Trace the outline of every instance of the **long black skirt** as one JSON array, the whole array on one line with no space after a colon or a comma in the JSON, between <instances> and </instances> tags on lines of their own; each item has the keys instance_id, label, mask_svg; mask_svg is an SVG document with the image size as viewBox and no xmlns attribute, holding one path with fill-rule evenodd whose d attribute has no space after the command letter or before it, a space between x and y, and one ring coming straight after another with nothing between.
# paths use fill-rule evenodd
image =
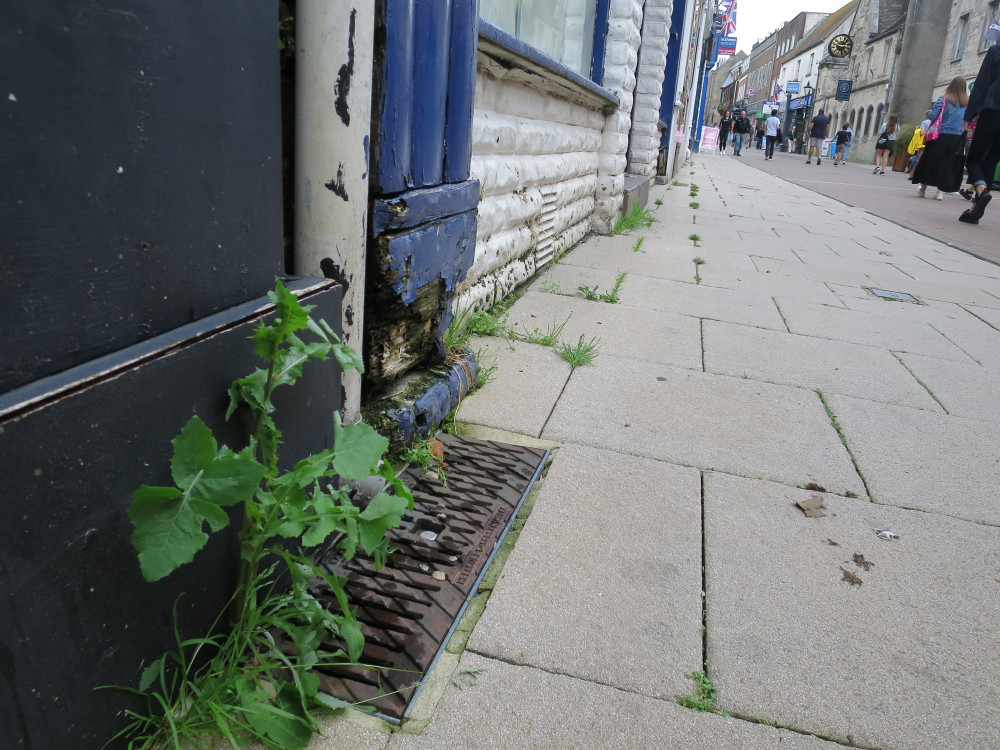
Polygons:
<instances>
[{"instance_id":1,"label":"long black skirt","mask_svg":"<svg viewBox=\"0 0 1000 750\"><path fill-rule=\"evenodd\" d=\"M964 134L943 134L935 141L926 143L924 151L912 173L911 183L932 186L943 192L957 192L962 184L965 158L964 151Z\"/></svg>"}]
</instances>

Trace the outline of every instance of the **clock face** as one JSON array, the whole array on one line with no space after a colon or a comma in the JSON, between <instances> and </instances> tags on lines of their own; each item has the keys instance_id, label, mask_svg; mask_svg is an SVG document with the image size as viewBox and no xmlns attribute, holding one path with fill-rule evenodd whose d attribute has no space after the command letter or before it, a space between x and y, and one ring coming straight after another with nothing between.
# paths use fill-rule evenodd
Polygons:
<instances>
[{"instance_id":1,"label":"clock face","mask_svg":"<svg viewBox=\"0 0 1000 750\"><path fill-rule=\"evenodd\" d=\"M839 34L832 39L828 48L830 55L840 58L847 57L851 53L853 45L853 40L848 34Z\"/></svg>"}]
</instances>

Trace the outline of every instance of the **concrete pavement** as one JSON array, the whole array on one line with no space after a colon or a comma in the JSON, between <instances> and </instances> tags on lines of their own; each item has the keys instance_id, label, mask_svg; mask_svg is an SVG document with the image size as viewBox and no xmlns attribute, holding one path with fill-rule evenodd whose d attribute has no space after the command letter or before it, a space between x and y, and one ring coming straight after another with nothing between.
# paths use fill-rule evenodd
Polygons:
<instances>
[{"instance_id":1,"label":"concrete pavement","mask_svg":"<svg viewBox=\"0 0 1000 750\"><path fill-rule=\"evenodd\" d=\"M596 363L574 369L544 346L483 340L499 366L493 381L465 400L457 415L462 430L516 442L548 442L556 451L519 536L431 681L412 722L399 731L349 712L326 724L329 735L313 748L789 748L976 749L1000 746L1000 508L995 491L1000 481L1000 268L918 232L806 188L805 164L786 154L759 165L716 155L698 157L681 171L681 185L651 189L656 225L629 236L590 238L545 272L512 307L510 321L521 330L566 322L563 340L601 339ZM683 708L679 700L696 689L686 674L703 669L716 689L716 714ZM606 290L627 270L618 305L559 295L585 283ZM826 160L809 174L844 176L840 191L868 176L890 186L900 175L871 176L857 166L827 168ZM918 213L965 208L958 197L938 204L913 198ZM911 293L920 304L881 300L870 288ZM808 517L795 503L821 497L825 516ZM986 219L980 227L953 227L995 237Z\"/></svg>"}]
</instances>

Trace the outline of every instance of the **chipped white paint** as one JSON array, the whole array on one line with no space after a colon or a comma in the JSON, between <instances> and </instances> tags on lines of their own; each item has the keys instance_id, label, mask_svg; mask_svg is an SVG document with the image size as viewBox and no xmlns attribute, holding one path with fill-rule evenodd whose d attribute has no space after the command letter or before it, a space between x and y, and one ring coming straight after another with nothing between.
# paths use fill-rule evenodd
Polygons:
<instances>
[{"instance_id":1,"label":"chipped white paint","mask_svg":"<svg viewBox=\"0 0 1000 750\"><path fill-rule=\"evenodd\" d=\"M636 87L636 71L639 53L643 12L641 0L611 0L602 86L619 96L619 109L606 119L600 152L600 164L593 225L596 231L608 233L620 214L624 189L624 174L627 162L626 156L632 120L633 97Z\"/></svg>"},{"instance_id":2,"label":"chipped white paint","mask_svg":"<svg viewBox=\"0 0 1000 750\"><path fill-rule=\"evenodd\" d=\"M606 118L597 100L589 107L507 77L481 54L473 122L473 151L470 174L481 183L475 261L460 289L455 309L491 306L529 278L554 254L590 233L598 181L599 159Z\"/></svg>"},{"instance_id":3,"label":"chipped white paint","mask_svg":"<svg viewBox=\"0 0 1000 750\"><path fill-rule=\"evenodd\" d=\"M673 11L673 0L646 0L643 11L641 42L638 58L636 77L636 86L632 111L631 138L628 156L628 173L650 177L655 175L660 138L658 125L661 93L663 84L669 33L670 18Z\"/></svg>"},{"instance_id":4,"label":"chipped white paint","mask_svg":"<svg viewBox=\"0 0 1000 750\"><path fill-rule=\"evenodd\" d=\"M362 346L365 275L365 252L368 198L368 155L366 146L371 126L371 97L374 20L374 5L350 3L345 0L299 0L296 16L296 119L295 274L323 277L320 264L324 258L332 259L349 285L344 294L342 324L345 342L359 350ZM345 391L344 422L353 423L360 418L361 379L353 370L342 377ZM349 91L338 90L338 73L354 56ZM349 122L345 122L335 107L339 95L345 95ZM354 44L349 40L349 16L356 11Z\"/></svg>"}]
</instances>

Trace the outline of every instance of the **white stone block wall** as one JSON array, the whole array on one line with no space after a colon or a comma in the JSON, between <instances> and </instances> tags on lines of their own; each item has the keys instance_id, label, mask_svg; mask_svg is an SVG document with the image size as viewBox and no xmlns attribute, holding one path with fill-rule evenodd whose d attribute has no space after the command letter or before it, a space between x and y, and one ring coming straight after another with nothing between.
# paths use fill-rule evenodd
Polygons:
<instances>
[{"instance_id":1,"label":"white stone block wall","mask_svg":"<svg viewBox=\"0 0 1000 750\"><path fill-rule=\"evenodd\" d=\"M596 100L592 108L495 73L496 68L480 58L473 118L473 150L470 175L481 183L475 260L460 289L455 309L491 307L532 276L547 256L539 256L539 245L549 245L548 254L564 250L591 232L606 118ZM625 171L622 157L619 171Z\"/></svg>"},{"instance_id":2,"label":"white stone block wall","mask_svg":"<svg viewBox=\"0 0 1000 750\"><path fill-rule=\"evenodd\" d=\"M637 81L636 76L643 13L641 0L610 0L609 24L605 50L603 87L619 97L619 109L606 119L600 151L600 163L594 220L594 231L609 233L620 214L624 189L624 173L626 168L633 99Z\"/></svg>"},{"instance_id":3,"label":"white stone block wall","mask_svg":"<svg viewBox=\"0 0 1000 750\"><path fill-rule=\"evenodd\" d=\"M673 5L673 0L645 0L641 31L641 44L636 75L636 85L632 115L631 141L628 154L627 170L629 174L641 175L651 177L655 175L660 138L658 126L660 103Z\"/></svg>"}]
</instances>

